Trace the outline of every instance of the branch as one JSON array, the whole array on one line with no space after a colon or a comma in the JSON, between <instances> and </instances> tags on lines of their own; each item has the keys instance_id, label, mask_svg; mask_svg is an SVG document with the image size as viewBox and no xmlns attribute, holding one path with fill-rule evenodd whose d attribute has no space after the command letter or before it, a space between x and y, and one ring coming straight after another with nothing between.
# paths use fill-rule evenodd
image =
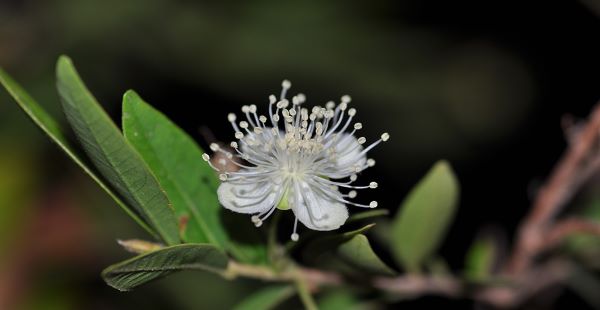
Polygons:
<instances>
[{"instance_id":1,"label":"branch","mask_svg":"<svg viewBox=\"0 0 600 310\"><path fill-rule=\"evenodd\" d=\"M596 105L587 124L582 127L552 173L550 177L540 190L533 204L532 210L520 227L516 246L508 266L507 271L512 274L517 274L529 268L533 260L544 248L545 239L549 229L551 229L553 218L586 180L597 172L600 165L598 157L598 144L600 140L600 105Z\"/></svg>"},{"instance_id":2,"label":"branch","mask_svg":"<svg viewBox=\"0 0 600 310\"><path fill-rule=\"evenodd\" d=\"M562 241L569 236L576 234L586 234L600 236L600 223L584 219L576 218L571 218L557 222L553 227L548 233L545 241L542 246L542 249L546 250L551 248L557 245Z\"/></svg>"},{"instance_id":3,"label":"branch","mask_svg":"<svg viewBox=\"0 0 600 310\"><path fill-rule=\"evenodd\" d=\"M413 297L417 297L429 294L439 295L449 297L458 297L462 295L464 287L461 281L456 278L449 276L432 276L410 275L406 275L393 278L387 278L383 277L374 279L373 285L377 288L389 292L402 295L407 295Z\"/></svg>"}]
</instances>

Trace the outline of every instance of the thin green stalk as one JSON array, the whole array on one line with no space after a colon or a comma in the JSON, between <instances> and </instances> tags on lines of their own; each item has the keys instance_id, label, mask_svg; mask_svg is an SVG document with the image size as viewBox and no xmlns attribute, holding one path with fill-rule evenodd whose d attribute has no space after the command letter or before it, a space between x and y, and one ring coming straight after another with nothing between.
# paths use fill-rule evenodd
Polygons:
<instances>
[{"instance_id":1,"label":"thin green stalk","mask_svg":"<svg viewBox=\"0 0 600 310\"><path fill-rule=\"evenodd\" d=\"M296 281L295 282L297 291L300 298L306 310L318 310L318 308L314 299L310 292L306 283L303 278L300 275L296 277Z\"/></svg>"}]
</instances>

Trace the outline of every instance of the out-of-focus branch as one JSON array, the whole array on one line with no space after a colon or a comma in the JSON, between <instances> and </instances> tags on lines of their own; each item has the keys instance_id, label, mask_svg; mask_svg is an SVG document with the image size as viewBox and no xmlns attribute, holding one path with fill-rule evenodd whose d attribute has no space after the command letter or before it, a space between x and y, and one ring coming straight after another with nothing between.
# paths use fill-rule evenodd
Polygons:
<instances>
[{"instance_id":1,"label":"out-of-focus branch","mask_svg":"<svg viewBox=\"0 0 600 310\"><path fill-rule=\"evenodd\" d=\"M600 141L600 105L596 105L587 123L574 135L573 140L566 152L555 168L547 182L541 188L533 204L531 212L520 226L516 246L507 268L509 274L518 274L529 268L533 260L545 247L548 232L552 230L554 217L574 194L584 181L597 172L600 164L598 145Z\"/></svg>"},{"instance_id":2,"label":"out-of-focus branch","mask_svg":"<svg viewBox=\"0 0 600 310\"><path fill-rule=\"evenodd\" d=\"M463 293L463 284L457 278L450 276L433 276L411 275L406 275L393 278L382 277L374 279L373 285L380 289L388 292L406 296L417 297L430 294L433 295L440 295L448 297L460 297Z\"/></svg>"},{"instance_id":3,"label":"out-of-focus branch","mask_svg":"<svg viewBox=\"0 0 600 310\"><path fill-rule=\"evenodd\" d=\"M501 284L483 284L476 287L467 284L459 278L449 275L422 275L410 274L393 277L375 277L371 283L373 287L382 291L396 295L415 298L425 295L436 295L451 298L468 298L501 308L515 307L521 305L524 301L545 289L564 282L570 273L570 264L562 260L553 260L518 275L511 276L504 279ZM251 278L269 282L279 282L302 283L311 292L316 292L326 286L340 286L346 283L344 277L338 273L296 266L281 272L277 272L265 266L245 265L231 261L228 270L224 276L229 278L242 277Z\"/></svg>"},{"instance_id":4,"label":"out-of-focus branch","mask_svg":"<svg viewBox=\"0 0 600 310\"><path fill-rule=\"evenodd\" d=\"M542 246L542 249L548 249L554 247L564 240L569 236L577 234L582 234L595 235L600 236L600 223L584 219L574 218L570 218L559 221L549 230L547 237Z\"/></svg>"},{"instance_id":5,"label":"out-of-focus branch","mask_svg":"<svg viewBox=\"0 0 600 310\"><path fill-rule=\"evenodd\" d=\"M540 266L528 270L521 274L512 276L509 285L499 286L490 286L481 288L473 293L473 299L492 305L499 308L512 308L517 307L530 298L546 289L559 284L564 283L571 273L571 266L568 262L561 260L553 260Z\"/></svg>"}]
</instances>

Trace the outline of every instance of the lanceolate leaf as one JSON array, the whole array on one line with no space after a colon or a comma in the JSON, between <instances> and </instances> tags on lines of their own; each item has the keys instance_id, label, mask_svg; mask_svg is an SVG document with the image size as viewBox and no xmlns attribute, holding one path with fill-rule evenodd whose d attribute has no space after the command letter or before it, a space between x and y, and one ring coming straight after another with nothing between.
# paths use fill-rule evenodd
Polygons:
<instances>
[{"instance_id":1,"label":"lanceolate leaf","mask_svg":"<svg viewBox=\"0 0 600 310\"><path fill-rule=\"evenodd\" d=\"M402 204L393 224L392 231L392 245L393 253L400 264L410 271L418 271L423 262L435 252L443 238L454 215L459 196L459 186L450 166L446 161L439 161L412 190Z\"/></svg>"},{"instance_id":2,"label":"lanceolate leaf","mask_svg":"<svg viewBox=\"0 0 600 310\"><path fill-rule=\"evenodd\" d=\"M341 244L336 251L337 255L350 264L357 267L362 270L373 273L388 275L392 275L396 273L382 261L375 253L371 247L367 237L362 234L358 234L348 241Z\"/></svg>"},{"instance_id":3,"label":"lanceolate leaf","mask_svg":"<svg viewBox=\"0 0 600 310\"><path fill-rule=\"evenodd\" d=\"M257 309L266 310L275 308L278 305L295 294L294 286L288 285L278 285L264 288L253 294L244 300L233 308L235 310L253 310Z\"/></svg>"},{"instance_id":4,"label":"lanceolate leaf","mask_svg":"<svg viewBox=\"0 0 600 310\"><path fill-rule=\"evenodd\" d=\"M57 65L57 87L62 100L64 110L68 120L75 132L84 149L98 170L125 200L161 237L168 244L174 244L179 243L179 235L176 221L173 211L167 198L157 181L139 155L126 141L119 130L100 106L83 83L68 57L61 56Z\"/></svg>"},{"instance_id":5,"label":"lanceolate leaf","mask_svg":"<svg viewBox=\"0 0 600 310\"><path fill-rule=\"evenodd\" d=\"M126 204L118 196L93 170L86 162L82 156L74 149L64 135L60 127L53 117L46 112L29 94L4 71L0 68L0 83L4 86L20 107L31 119L40 128L80 167L112 198L116 201L118 205L130 215L136 222L153 235L156 236L155 232Z\"/></svg>"},{"instance_id":6,"label":"lanceolate leaf","mask_svg":"<svg viewBox=\"0 0 600 310\"><path fill-rule=\"evenodd\" d=\"M226 269L228 262L227 256L220 250L212 245L202 244L182 244L168 247L141 255L108 267L102 272L102 276L106 283L112 287L121 291L128 291L138 286L159 278L181 270L201 270L217 272L222 272Z\"/></svg>"},{"instance_id":7,"label":"lanceolate leaf","mask_svg":"<svg viewBox=\"0 0 600 310\"><path fill-rule=\"evenodd\" d=\"M128 91L123 97L123 131L126 138L139 153L157 178L172 204L181 223L186 223L180 227L183 239L187 242L209 243L224 248L226 236L219 219L220 206L216 194L218 183L214 172L201 157L203 152L191 138L174 124L169 119L146 103L133 91Z\"/></svg>"}]
</instances>

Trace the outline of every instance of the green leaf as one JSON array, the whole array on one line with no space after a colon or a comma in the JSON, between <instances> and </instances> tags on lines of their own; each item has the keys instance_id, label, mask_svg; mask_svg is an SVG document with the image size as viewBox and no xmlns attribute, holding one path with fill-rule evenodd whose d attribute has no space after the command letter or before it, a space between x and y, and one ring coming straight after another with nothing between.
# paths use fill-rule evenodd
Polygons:
<instances>
[{"instance_id":1,"label":"green leaf","mask_svg":"<svg viewBox=\"0 0 600 310\"><path fill-rule=\"evenodd\" d=\"M222 251L212 245L204 244L182 244L164 248L135 257L117 264L111 265L102 272L102 276L106 283L117 290L126 291L156 279L181 270L199 270L210 271L219 273L224 272L228 264L228 258Z\"/></svg>"},{"instance_id":2,"label":"green leaf","mask_svg":"<svg viewBox=\"0 0 600 310\"><path fill-rule=\"evenodd\" d=\"M362 234L358 234L348 241L343 243L338 247L336 252L339 257L362 270L372 273L387 275L393 275L396 273L382 261L375 253L371 247L367 237Z\"/></svg>"},{"instance_id":3,"label":"green leaf","mask_svg":"<svg viewBox=\"0 0 600 310\"><path fill-rule=\"evenodd\" d=\"M465 259L465 277L471 281L483 281L489 278L493 267L496 254L495 246L492 239L488 237L489 238L482 238L478 239L470 246Z\"/></svg>"},{"instance_id":4,"label":"green leaf","mask_svg":"<svg viewBox=\"0 0 600 310\"><path fill-rule=\"evenodd\" d=\"M342 233L338 233L320 238L317 239L308 244L303 252L304 252L304 258L310 261L315 262L319 261L321 255L330 254L331 251L335 249L341 244L350 240L355 236L363 233L371 229L376 224L372 223L352 231Z\"/></svg>"},{"instance_id":5,"label":"green leaf","mask_svg":"<svg viewBox=\"0 0 600 310\"><path fill-rule=\"evenodd\" d=\"M270 286L262 289L254 293L250 296L238 304L232 309L236 310L252 310L259 309L263 310L272 309L281 303L295 294L294 286L289 285L279 285L275 286Z\"/></svg>"},{"instance_id":6,"label":"green leaf","mask_svg":"<svg viewBox=\"0 0 600 310\"><path fill-rule=\"evenodd\" d=\"M96 173L88 164L84 159L71 145L63 133L57 121L40 106L27 92L4 71L0 67L0 84L2 84L21 108L39 128L40 128L87 174L128 214L139 224L155 237L156 233L125 203L121 199Z\"/></svg>"},{"instance_id":7,"label":"green leaf","mask_svg":"<svg viewBox=\"0 0 600 310\"><path fill-rule=\"evenodd\" d=\"M210 243L222 248L225 246L226 234L218 217L221 210L216 194L217 188L219 183L214 172L201 157L203 152L192 138L174 124L165 116L142 100L134 91L127 91L123 98L123 131L126 138L139 153L157 178L172 204L180 221L187 223L180 228L183 238L186 242L205 243Z\"/></svg>"},{"instance_id":8,"label":"green leaf","mask_svg":"<svg viewBox=\"0 0 600 310\"><path fill-rule=\"evenodd\" d=\"M373 309L377 309L377 307L366 307L360 304L356 297L347 289L339 289L329 292L325 293L318 301L318 306L320 310L338 310L342 309L346 310Z\"/></svg>"},{"instance_id":9,"label":"green leaf","mask_svg":"<svg viewBox=\"0 0 600 310\"><path fill-rule=\"evenodd\" d=\"M419 271L424 261L433 255L443 239L448 228L454 216L456 207L459 197L459 185L449 164L445 161L438 161L427 174L412 190L402 204L400 210L396 216L392 225L392 247L393 253L398 262L404 266L408 271L415 272Z\"/></svg>"},{"instance_id":10,"label":"green leaf","mask_svg":"<svg viewBox=\"0 0 600 310\"><path fill-rule=\"evenodd\" d=\"M347 221L347 223L349 223L357 221L361 221L366 219L370 219L374 217L386 216L389 215L389 210L385 209L380 209L376 210L373 210L356 213L349 217Z\"/></svg>"},{"instance_id":11,"label":"green leaf","mask_svg":"<svg viewBox=\"0 0 600 310\"><path fill-rule=\"evenodd\" d=\"M62 55L57 62L57 86L67 118L88 155L98 170L140 217L153 227L167 244L175 244L180 242L176 219L166 196L156 180L138 153L129 145L120 132L83 83L69 58Z\"/></svg>"}]
</instances>

